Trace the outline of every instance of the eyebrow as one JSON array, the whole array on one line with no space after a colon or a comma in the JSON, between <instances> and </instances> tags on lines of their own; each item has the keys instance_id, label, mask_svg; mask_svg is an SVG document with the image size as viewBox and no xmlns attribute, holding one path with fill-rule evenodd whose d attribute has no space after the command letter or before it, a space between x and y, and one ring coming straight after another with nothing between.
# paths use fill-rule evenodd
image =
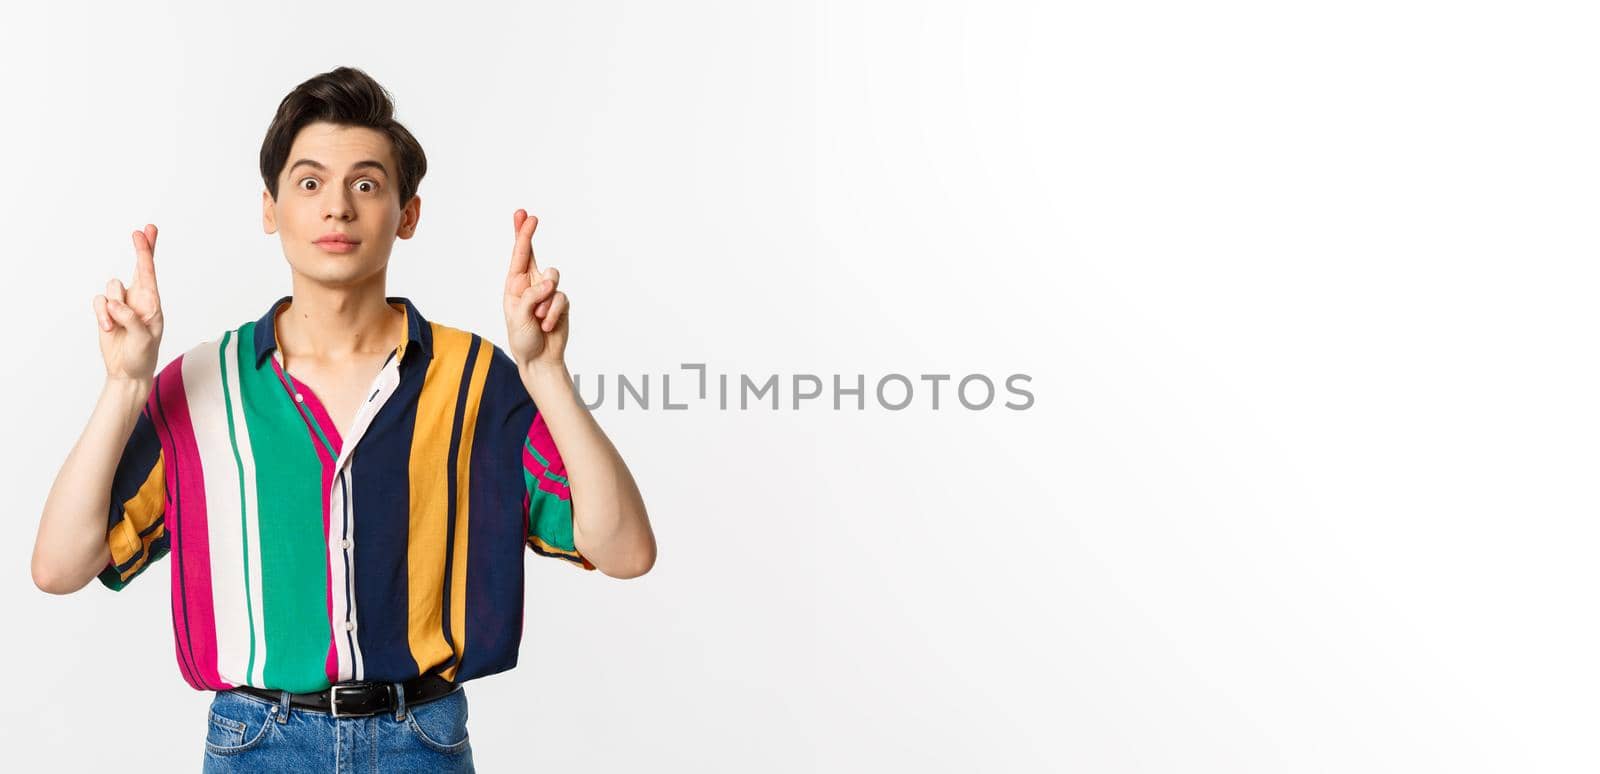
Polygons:
<instances>
[{"instance_id":1,"label":"eyebrow","mask_svg":"<svg viewBox=\"0 0 1600 774\"><path fill-rule=\"evenodd\" d=\"M375 168L387 176L389 175L388 170L378 161L369 159L356 162L351 165L351 170L366 168ZM292 173L295 168L301 165L308 165L318 170L327 171L327 167L319 162L311 159L301 158L290 165L289 172Z\"/></svg>"}]
</instances>

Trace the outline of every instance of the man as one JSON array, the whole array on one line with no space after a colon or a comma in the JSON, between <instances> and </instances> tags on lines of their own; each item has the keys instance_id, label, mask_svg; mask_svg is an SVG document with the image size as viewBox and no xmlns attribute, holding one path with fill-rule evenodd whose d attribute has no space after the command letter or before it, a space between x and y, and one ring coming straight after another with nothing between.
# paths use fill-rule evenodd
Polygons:
<instances>
[{"instance_id":1,"label":"man","mask_svg":"<svg viewBox=\"0 0 1600 774\"><path fill-rule=\"evenodd\" d=\"M420 144L396 121L387 91L361 70L342 67L303 82L282 101L261 148L263 230L280 236L294 292L155 372L163 322L153 257L157 231L153 223L132 235L138 261L131 285L113 279L94 301L107 379L92 418L53 482L41 520L32 562L35 584L49 593L72 593L94 579L117 591L170 553L173 630L179 669L192 688L214 692L205 745L205 770L390 770L471 771L463 681L513 668L522 632L523 548L620 579L640 576L652 567L657 549L641 497L626 465L576 394L564 362L570 308L555 268L538 268L531 246L537 218L515 211L513 252L503 294L507 350L475 334L426 320L409 298L386 296L386 270L394 240L414 235L422 208L416 189L427 168Z\"/></svg>"}]
</instances>

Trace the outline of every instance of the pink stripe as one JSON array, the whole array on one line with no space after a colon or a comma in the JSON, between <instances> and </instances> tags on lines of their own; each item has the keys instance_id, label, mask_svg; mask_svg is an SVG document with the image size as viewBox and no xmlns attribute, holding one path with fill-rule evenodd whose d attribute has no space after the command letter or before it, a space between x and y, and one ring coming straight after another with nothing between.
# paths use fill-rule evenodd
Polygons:
<instances>
[{"instance_id":1,"label":"pink stripe","mask_svg":"<svg viewBox=\"0 0 1600 774\"><path fill-rule=\"evenodd\" d=\"M332 446L336 456L342 448L342 439L323 404L309 387L281 369L281 365L274 358L273 367L289 390L291 401L296 391L302 396L305 406ZM331 529L331 487L337 458L330 455L316 435L315 429L308 422L306 427L321 464L322 480L321 494L324 547L329 544ZM325 615L330 627L330 645L324 661L325 674L331 682L339 682L337 647L338 628L333 626L332 591L334 584L331 575L331 564L324 548L325 595Z\"/></svg>"},{"instance_id":2,"label":"pink stripe","mask_svg":"<svg viewBox=\"0 0 1600 774\"><path fill-rule=\"evenodd\" d=\"M527 435L534 448L550 463L549 472L566 478L566 473L563 461L541 413L536 413ZM530 472L534 473L539 489L557 495L560 500L570 500L569 486L542 476L545 469L525 446L522 451L524 465Z\"/></svg>"},{"instance_id":3,"label":"pink stripe","mask_svg":"<svg viewBox=\"0 0 1600 774\"><path fill-rule=\"evenodd\" d=\"M154 424L163 450L174 448L171 435L168 431L167 411L161 401L170 399L164 387L172 371L181 371L183 355L181 355L157 375L155 386L147 399L146 410ZM169 557L172 621L176 659L185 680L193 687L200 689L200 683L192 670L185 642L178 627L180 619L176 555ZM169 457L165 466L165 497L164 510L167 533L171 548L175 551L178 544L177 533L181 515L177 506L179 493L176 487L176 461Z\"/></svg>"},{"instance_id":4,"label":"pink stripe","mask_svg":"<svg viewBox=\"0 0 1600 774\"><path fill-rule=\"evenodd\" d=\"M180 357L162 371L157 383L163 414L163 447L171 451L175 464L166 468L168 492L178 492L177 502L182 506L168 516L178 515L182 523L168 523L175 537L171 544L171 563L175 637L182 663L184 650L197 673L185 677L196 690L226 690L235 686L220 679L217 668L217 643L209 548L209 536L203 473L182 374L184 356Z\"/></svg>"},{"instance_id":5,"label":"pink stripe","mask_svg":"<svg viewBox=\"0 0 1600 774\"><path fill-rule=\"evenodd\" d=\"M542 413L536 413L533 419L528 436L531 440L534 447L550 464L550 471L563 477L567 474L558 449L550 433Z\"/></svg>"}]
</instances>

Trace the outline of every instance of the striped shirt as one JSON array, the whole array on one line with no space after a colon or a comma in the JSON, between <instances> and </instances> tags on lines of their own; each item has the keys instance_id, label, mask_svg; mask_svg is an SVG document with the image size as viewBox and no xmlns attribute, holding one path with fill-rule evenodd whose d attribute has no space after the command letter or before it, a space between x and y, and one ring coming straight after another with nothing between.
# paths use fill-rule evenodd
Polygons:
<instances>
[{"instance_id":1,"label":"striped shirt","mask_svg":"<svg viewBox=\"0 0 1600 774\"><path fill-rule=\"evenodd\" d=\"M224 690L241 685L295 692L319 691L340 680L403 681L432 671L456 683L515 667L523 628L524 564L522 547L593 571L573 542L571 499L560 456L509 355L481 336L425 320L407 297L386 298L406 315L407 339L391 352L343 439L317 396L280 365L275 327L287 295L259 318L194 347L161 369L116 467L108 516L109 564L97 578L118 591L170 553L171 613L179 669L196 691Z\"/></svg>"}]
</instances>

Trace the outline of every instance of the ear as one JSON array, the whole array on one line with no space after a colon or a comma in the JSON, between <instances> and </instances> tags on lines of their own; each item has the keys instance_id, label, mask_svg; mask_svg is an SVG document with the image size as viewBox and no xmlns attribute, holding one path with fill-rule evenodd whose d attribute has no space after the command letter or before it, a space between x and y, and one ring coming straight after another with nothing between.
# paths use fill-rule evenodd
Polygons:
<instances>
[{"instance_id":1,"label":"ear","mask_svg":"<svg viewBox=\"0 0 1600 774\"><path fill-rule=\"evenodd\" d=\"M419 195L413 195L412 199L403 207L397 234L401 239L410 239L415 232L420 217L421 199Z\"/></svg>"},{"instance_id":2,"label":"ear","mask_svg":"<svg viewBox=\"0 0 1600 774\"><path fill-rule=\"evenodd\" d=\"M275 233L276 229L275 214L275 204L269 191L263 189L262 207L263 209L263 225L264 233L269 234Z\"/></svg>"}]
</instances>

